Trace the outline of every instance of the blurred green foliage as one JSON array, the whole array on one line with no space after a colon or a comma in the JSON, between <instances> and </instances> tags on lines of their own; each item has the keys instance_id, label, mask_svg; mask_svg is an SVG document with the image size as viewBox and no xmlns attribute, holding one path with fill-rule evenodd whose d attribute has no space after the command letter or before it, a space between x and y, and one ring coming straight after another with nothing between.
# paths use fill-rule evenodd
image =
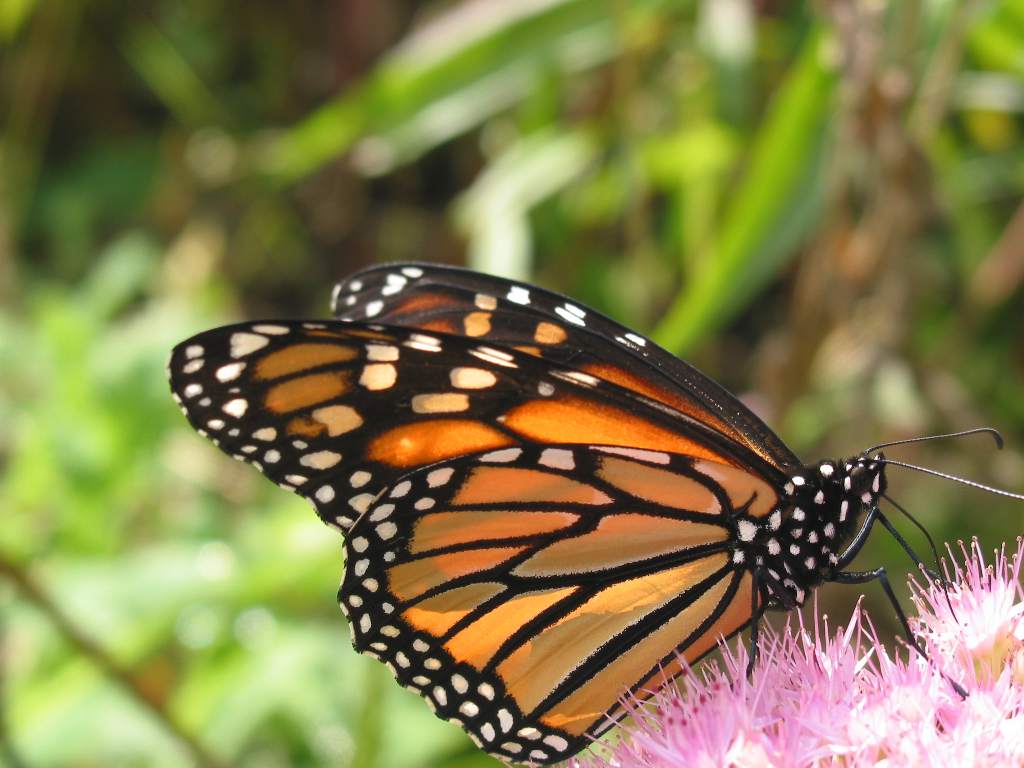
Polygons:
<instances>
[{"instance_id":1,"label":"blurred green foliage","mask_svg":"<svg viewBox=\"0 0 1024 768\"><path fill-rule=\"evenodd\" d=\"M237 318L325 315L330 281L371 261L415 259L460 263L553 286L653 335L742 394L806 457L850 454L875 441L986 424L1005 429L1011 449L998 454L982 441L931 445L900 452L911 460L1017 489L1024 486L1023 290L1024 270L1024 0L834 1L808 6L761 0L469 0L423 3L394 0L275 3L0 0L0 703L0 753L14 766L324 765L381 768L492 766L455 727L436 720L377 663L354 655L333 596L342 566L339 542L300 501L230 461L189 431L167 394L162 365L171 345L195 331ZM1021 508L944 483L893 472L892 491L942 541L976 535L989 547L1021 534ZM906 564L895 544L879 536L861 558L901 572ZM857 592L831 586L821 597L841 617Z\"/></svg>"}]
</instances>

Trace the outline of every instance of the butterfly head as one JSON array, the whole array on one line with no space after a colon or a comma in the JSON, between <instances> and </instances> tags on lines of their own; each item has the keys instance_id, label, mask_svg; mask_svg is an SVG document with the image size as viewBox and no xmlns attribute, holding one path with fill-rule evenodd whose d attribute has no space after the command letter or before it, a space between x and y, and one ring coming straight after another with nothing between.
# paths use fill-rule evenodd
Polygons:
<instances>
[{"instance_id":1,"label":"butterfly head","mask_svg":"<svg viewBox=\"0 0 1024 768\"><path fill-rule=\"evenodd\" d=\"M846 463L846 470L849 480L848 489L851 494L861 497L864 502L873 502L886 491L885 458L881 452L877 452L870 456L862 454ZM844 487L847 485L844 480Z\"/></svg>"},{"instance_id":2,"label":"butterfly head","mask_svg":"<svg viewBox=\"0 0 1024 768\"><path fill-rule=\"evenodd\" d=\"M793 472L785 483L779 505L757 528L756 535L751 537L749 531L740 530L739 539L750 538L754 546L752 562L761 567L762 578L769 593L778 606L789 608L803 603L808 590L826 579L839 562L839 557L853 536L862 515L877 503L886 486L883 455L876 454L871 456L864 455L846 460L825 460Z\"/></svg>"}]
</instances>

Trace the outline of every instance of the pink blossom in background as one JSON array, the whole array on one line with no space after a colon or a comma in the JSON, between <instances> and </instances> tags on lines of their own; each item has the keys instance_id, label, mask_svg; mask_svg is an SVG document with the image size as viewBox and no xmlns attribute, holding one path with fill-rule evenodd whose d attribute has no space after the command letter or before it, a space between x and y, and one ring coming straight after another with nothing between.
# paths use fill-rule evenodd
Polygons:
<instances>
[{"instance_id":1,"label":"pink blossom in background","mask_svg":"<svg viewBox=\"0 0 1024 768\"><path fill-rule=\"evenodd\" d=\"M743 639L723 647L723 663L708 663L682 676L679 686L668 686L645 702L631 701L634 720L621 728L621 741L572 761L573 768L739 768L825 766L898 768L904 766L1024 766L1024 592L1019 579L1024 553L1019 539L1016 552L1009 558L1003 548L988 564L976 540L951 561L948 592L938 583L913 583L914 628L929 654L931 664L903 646L895 654L880 644L867 614L858 606L844 629L830 630L826 619L814 616L809 627L799 615L780 633L766 627L762 634L760 661L751 681L746 678L747 654ZM948 680L955 680L971 694L963 700Z\"/></svg>"}]
</instances>

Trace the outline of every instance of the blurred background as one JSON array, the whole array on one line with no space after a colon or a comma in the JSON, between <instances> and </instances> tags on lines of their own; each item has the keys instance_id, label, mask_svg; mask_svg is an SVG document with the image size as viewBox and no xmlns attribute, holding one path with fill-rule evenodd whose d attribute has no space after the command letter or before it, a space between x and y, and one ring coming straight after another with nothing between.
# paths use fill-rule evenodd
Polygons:
<instances>
[{"instance_id":1,"label":"blurred background","mask_svg":"<svg viewBox=\"0 0 1024 768\"><path fill-rule=\"evenodd\" d=\"M438 721L377 662L355 656L334 597L342 566L340 541L306 505L193 435L168 395L163 368L170 346L196 331L241 318L327 316L331 281L369 263L405 258L459 264L535 282L571 295L656 338L739 393L806 459L852 454L875 442L982 425L998 426L1009 440L1001 453L984 437L891 450L892 455L1019 491L1024 489L1024 206L1024 0L829 0L806 5L765 0L457 0L301 0L296 2L0 0L0 753L10 766L340 766L358 768L476 768L491 765L454 726ZM1024 506L894 468L890 491L943 542L978 536L988 550L1021 534ZM888 565L898 584L911 565L889 538L878 534L857 562ZM821 591L822 608L840 622L860 591L830 585ZM874 585L865 587L871 616L891 634L893 617ZM923 552L927 542L903 520L908 539Z\"/></svg>"}]
</instances>

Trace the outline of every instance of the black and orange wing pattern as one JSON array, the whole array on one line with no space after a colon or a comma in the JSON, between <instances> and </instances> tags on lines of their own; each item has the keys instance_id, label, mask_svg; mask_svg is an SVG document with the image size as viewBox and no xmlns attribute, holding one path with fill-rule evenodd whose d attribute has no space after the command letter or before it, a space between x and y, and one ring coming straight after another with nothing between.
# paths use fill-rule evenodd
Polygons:
<instances>
[{"instance_id":1,"label":"black and orange wing pattern","mask_svg":"<svg viewBox=\"0 0 1024 768\"><path fill-rule=\"evenodd\" d=\"M252 464L272 480L310 500L323 520L346 534L346 571L339 597L358 649L387 663L401 683L421 694L441 717L459 722L483 748L507 761L549 763L569 757L615 721L625 692L643 697L677 672L676 653L693 662L769 604L798 604L827 551L803 552L804 513L783 522L781 507L822 505L839 516L806 536L832 544L860 487L834 499L798 473L797 460L757 418L717 384L647 340L589 309L546 291L458 269L406 264L364 270L335 290L336 320L249 322L208 331L177 345L168 364L172 392L191 424L226 453ZM828 464L819 473L835 486L840 471ZM786 549L775 539L784 532L794 540Z\"/></svg>"},{"instance_id":2,"label":"black and orange wing pattern","mask_svg":"<svg viewBox=\"0 0 1024 768\"><path fill-rule=\"evenodd\" d=\"M590 308L551 291L460 268L427 264L397 264L372 267L351 275L333 288L332 311L339 319L386 324L465 336L530 353L638 392L712 428L754 452L778 469L800 465L798 459L757 416L715 381L646 338Z\"/></svg>"},{"instance_id":3,"label":"black and orange wing pattern","mask_svg":"<svg viewBox=\"0 0 1024 768\"><path fill-rule=\"evenodd\" d=\"M491 345L468 337L345 321L306 322L266 321L224 327L197 335L174 348L169 365L172 392L191 424L229 455L254 465L274 482L311 500L323 521L346 531L381 491L407 472L453 457L531 443L586 443L671 451L738 467L753 467L758 474L776 478L777 470L744 446L650 398L597 377L509 347Z\"/></svg>"},{"instance_id":4,"label":"black and orange wing pattern","mask_svg":"<svg viewBox=\"0 0 1024 768\"><path fill-rule=\"evenodd\" d=\"M628 690L642 697L679 672L678 654L692 663L751 621L752 574L734 563L737 518L767 516L779 499L772 487L745 470L688 454L614 446L567 444L545 447L528 443L451 459L412 472L387 489L356 523L346 541L347 567L338 599L348 617L355 648L386 663L400 683L422 695L439 717L457 721L483 749L507 761L552 764L584 748L621 715L620 698Z\"/></svg>"}]
</instances>

